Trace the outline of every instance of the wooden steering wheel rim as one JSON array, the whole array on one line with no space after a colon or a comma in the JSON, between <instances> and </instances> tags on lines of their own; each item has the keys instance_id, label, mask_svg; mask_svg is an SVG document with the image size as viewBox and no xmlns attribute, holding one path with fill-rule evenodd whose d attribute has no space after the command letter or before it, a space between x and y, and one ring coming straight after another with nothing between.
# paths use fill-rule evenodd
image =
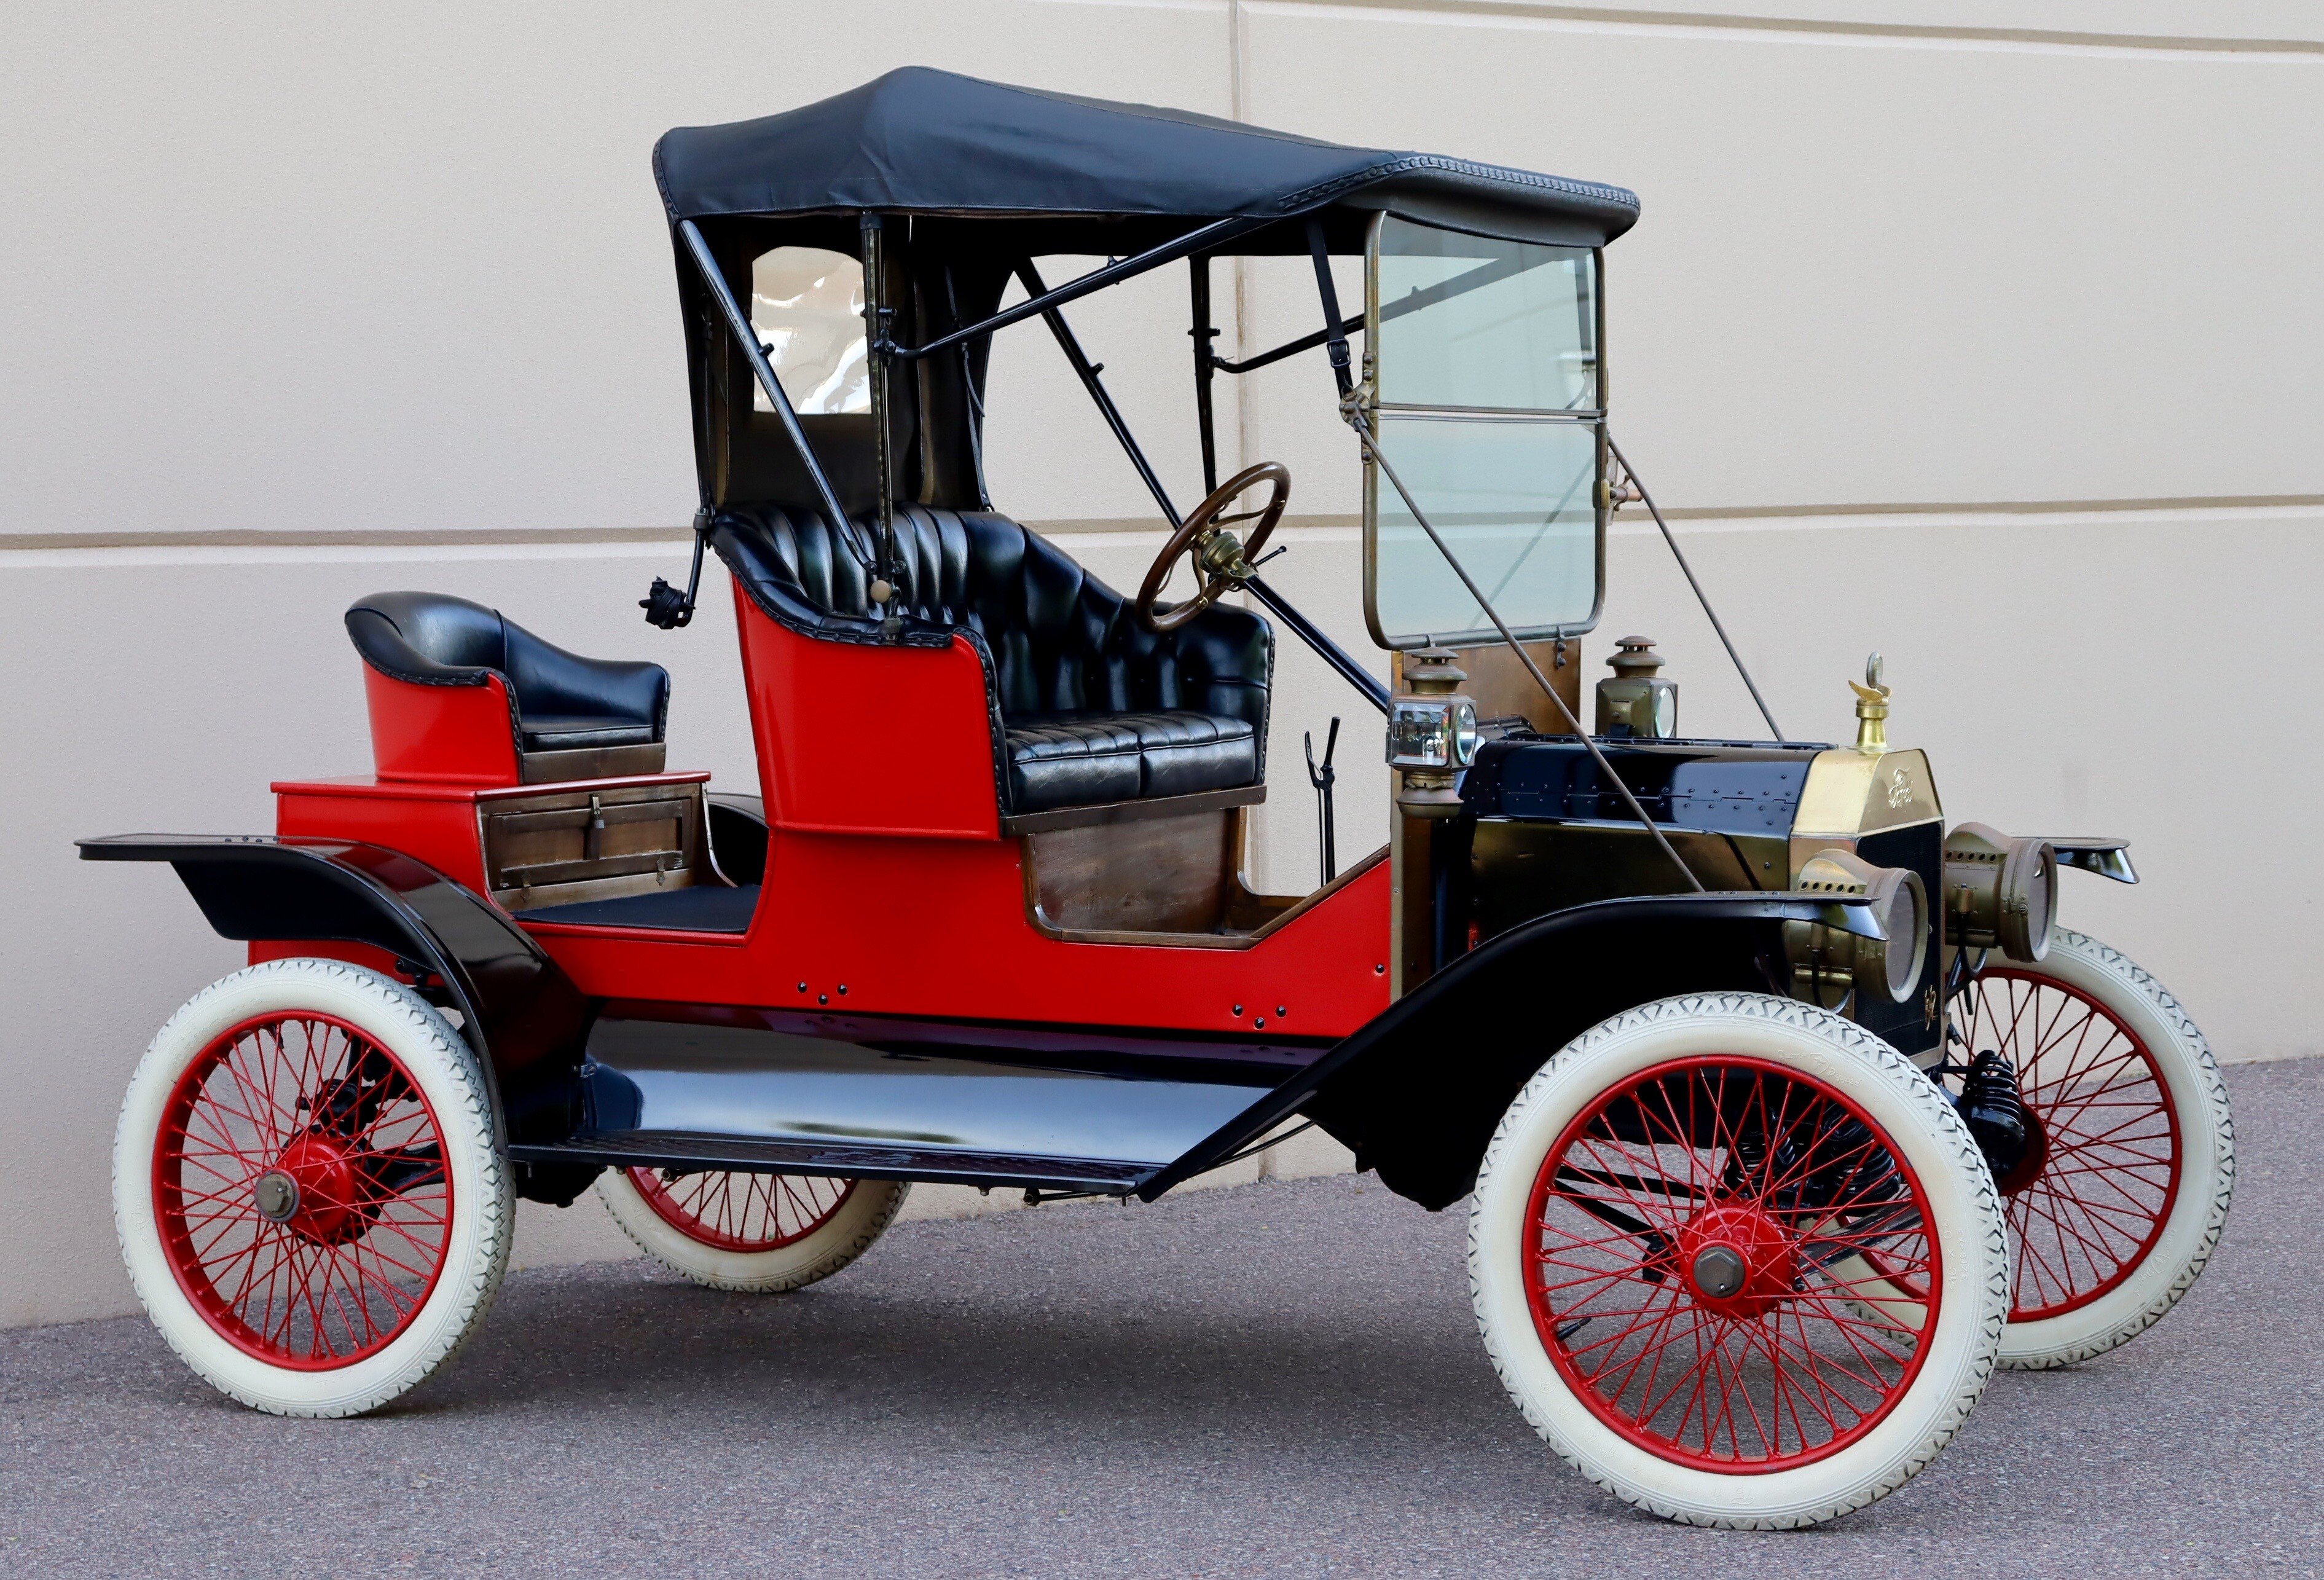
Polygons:
<instances>
[{"instance_id":1,"label":"wooden steering wheel rim","mask_svg":"<svg viewBox=\"0 0 2324 1580\"><path fill-rule=\"evenodd\" d=\"M1220 485L1188 513L1153 562L1138 595L1134 610L1140 624L1156 633L1167 633L1186 625L1240 580L1225 573L1213 574L1194 597L1164 612L1156 607L1179 554L1193 555L1218 516L1246 490L1262 482L1271 485L1269 502L1258 513L1256 527L1242 545L1241 555L1246 563L1253 561L1278 522L1288 502L1290 481L1288 471L1281 463L1267 461L1249 467ZM1197 559L1194 568L1199 577L1203 569Z\"/></svg>"}]
</instances>

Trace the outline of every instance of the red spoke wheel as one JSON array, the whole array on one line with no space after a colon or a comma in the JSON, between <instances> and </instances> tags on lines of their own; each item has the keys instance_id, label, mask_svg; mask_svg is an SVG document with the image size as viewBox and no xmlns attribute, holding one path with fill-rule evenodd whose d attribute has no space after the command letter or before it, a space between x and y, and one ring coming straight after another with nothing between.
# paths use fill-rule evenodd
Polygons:
<instances>
[{"instance_id":1,"label":"red spoke wheel","mask_svg":"<svg viewBox=\"0 0 2324 1580\"><path fill-rule=\"evenodd\" d=\"M607 1173L598 1192L618 1224L649 1253L671 1270L708 1287L739 1292L778 1293L818 1280L848 1265L878 1238L904 1202L909 1187L894 1182L671 1167L637 1167Z\"/></svg>"},{"instance_id":2,"label":"red spoke wheel","mask_svg":"<svg viewBox=\"0 0 2324 1580\"><path fill-rule=\"evenodd\" d=\"M1566 1381L1615 1431L1663 1459L1720 1470L1775 1470L1814 1462L1862 1437L1904 1397L1922 1363L1917 1337L1865 1319L1833 1266L1872 1251L1922 1289L1942 1289L1941 1253L1924 1232L1931 1208L1912 1165L1863 1110L1833 1087L1762 1059L1696 1058L1652 1067L1613 1086L1570 1123L1538 1170L1528 1211L1533 1235L1526 1280L1537 1332Z\"/></svg>"},{"instance_id":3,"label":"red spoke wheel","mask_svg":"<svg viewBox=\"0 0 2324 1580\"><path fill-rule=\"evenodd\" d=\"M407 1328L435 1289L448 1251L454 1205L441 1127L424 1094L395 1056L346 1021L321 1013L269 1013L245 1020L220 1034L187 1067L164 1110L153 1162L154 1210L172 1275L219 1333L248 1354L283 1367L327 1370L374 1354Z\"/></svg>"},{"instance_id":4,"label":"red spoke wheel","mask_svg":"<svg viewBox=\"0 0 2324 1580\"><path fill-rule=\"evenodd\" d=\"M716 1171L686 1173L676 1169L631 1169L629 1181L662 1220L700 1244L731 1252L761 1252L793 1244L832 1220L855 1188L855 1181L833 1178Z\"/></svg>"},{"instance_id":5,"label":"red spoke wheel","mask_svg":"<svg viewBox=\"0 0 2324 1580\"><path fill-rule=\"evenodd\" d=\"M2090 993L2024 966L2006 964L1978 973L1955 1004L1956 1022L1973 1051L1997 1051L2011 1061L2036 1136L2024 1160L1998 1181L2014 1241L2013 1320L2018 1322L2061 1315L2089 1304L2119 1285L2157 1244L2175 1203L2182 1165L2177 1114L2162 1066L2133 1029Z\"/></svg>"},{"instance_id":6,"label":"red spoke wheel","mask_svg":"<svg viewBox=\"0 0 2324 1580\"><path fill-rule=\"evenodd\" d=\"M2037 1138L2026 1159L1999 1180L2014 1251L2012 1312L2003 1347L2004 1364L2034 1369L2080 1361L2118 1345L2160 1319L2196 1280L2222 1233L2234 1187L2233 1123L2224 1083L2206 1041L2179 1004L2153 978L2104 943L2060 929L2041 962L1991 961L1972 976L1951 1007L1967 1054L1997 1051L2011 1061Z\"/></svg>"},{"instance_id":7,"label":"red spoke wheel","mask_svg":"<svg viewBox=\"0 0 2324 1580\"><path fill-rule=\"evenodd\" d=\"M131 1080L115 1148L115 1212L130 1274L156 1326L194 1369L220 1389L260 1409L294 1415L344 1416L376 1408L426 1377L472 1334L504 1271L513 1196L493 1142L486 1086L473 1055L439 1013L408 988L367 970L324 959L284 959L238 972L196 996L161 1030Z\"/></svg>"},{"instance_id":8,"label":"red spoke wheel","mask_svg":"<svg viewBox=\"0 0 2324 1580\"><path fill-rule=\"evenodd\" d=\"M2006 1238L1997 1195L1969 1132L1945 1095L1892 1047L1827 1011L1751 993L1666 999L1614 1017L1565 1047L1517 1096L1487 1150L1471 1204L1471 1271L1480 1330L1505 1384L1538 1432L1600 1484L1650 1511L1691 1523L1756 1528L1812 1525L1885 1496L1925 1465L1968 1415L1995 1363L2006 1301ZM1894 1288L1868 1265L1874 1256L1921 1289L1907 1324L1864 1309L1868 1295Z\"/></svg>"}]
</instances>

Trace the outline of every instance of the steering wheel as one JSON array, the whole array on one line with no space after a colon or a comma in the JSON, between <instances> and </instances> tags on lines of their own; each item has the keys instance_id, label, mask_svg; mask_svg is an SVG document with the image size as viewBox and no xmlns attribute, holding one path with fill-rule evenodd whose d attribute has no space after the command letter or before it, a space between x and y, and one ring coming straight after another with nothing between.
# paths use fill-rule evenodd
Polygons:
<instances>
[{"instance_id":1,"label":"steering wheel","mask_svg":"<svg viewBox=\"0 0 2324 1580\"><path fill-rule=\"evenodd\" d=\"M1290 480L1287 469L1277 462L1260 462L1237 474L1207 496L1190 513L1157 557L1139 591L1135 606L1139 621L1153 633L1167 633L1187 624L1231 589L1251 577L1259 553L1279 521L1287 504ZM1202 587L1194 597L1163 611L1157 603L1180 553L1187 554ZM1262 482L1270 485L1269 498L1260 509L1228 515L1221 513L1241 494ZM1256 519L1259 523L1245 541L1226 530L1230 524Z\"/></svg>"}]
</instances>

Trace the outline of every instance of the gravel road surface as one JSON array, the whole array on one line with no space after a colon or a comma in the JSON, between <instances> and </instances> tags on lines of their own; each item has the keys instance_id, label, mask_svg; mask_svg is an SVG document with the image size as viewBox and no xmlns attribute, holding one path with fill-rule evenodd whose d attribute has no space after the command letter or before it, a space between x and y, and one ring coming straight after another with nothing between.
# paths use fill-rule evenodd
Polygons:
<instances>
[{"instance_id":1,"label":"gravel road surface","mask_svg":"<svg viewBox=\"0 0 2324 1580\"><path fill-rule=\"evenodd\" d=\"M896 1229L862 1264L812 1289L776 1299L713 1294L634 1262L516 1275L464 1357L383 1416L348 1422L282 1421L236 1408L185 1372L141 1317L0 1335L0 1573L10 1576L715 1575L1074 1575L2059 1576L2324 1574L2324 1379L2315 1272L2324 1266L2324 1059L2231 1069L2241 1162L2237 1202L2221 1253L2178 1311L2133 1344L2072 1370L1997 1376L1969 1426L1913 1484L1874 1507L1813 1532L1764 1536L1679 1529L1632 1512L1559 1465L1506 1400L1482 1354L1465 1290L1462 1212L1429 1215L1365 1179L1338 1178L1194 1193L1147 1207L1091 1203Z\"/></svg>"}]
</instances>

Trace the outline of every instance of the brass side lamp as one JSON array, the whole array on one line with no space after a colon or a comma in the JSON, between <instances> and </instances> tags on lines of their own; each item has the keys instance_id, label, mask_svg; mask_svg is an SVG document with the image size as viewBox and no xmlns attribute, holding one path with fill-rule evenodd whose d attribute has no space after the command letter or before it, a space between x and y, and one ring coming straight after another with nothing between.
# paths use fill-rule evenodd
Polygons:
<instances>
[{"instance_id":1,"label":"brass side lamp","mask_svg":"<svg viewBox=\"0 0 2324 1580\"><path fill-rule=\"evenodd\" d=\"M1616 672L1597 684L1595 733L1600 736L1668 739L1677 735L1678 684L1657 675L1666 661L1655 651L1652 637L1633 635L1617 639L1617 651L1605 661Z\"/></svg>"},{"instance_id":2,"label":"brass side lamp","mask_svg":"<svg viewBox=\"0 0 2324 1580\"><path fill-rule=\"evenodd\" d=\"M1450 818L1458 813L1461 799L1453 786L1458 774L1474 761L1480 739L1473 699L1456 693L1467 678L1452 650L1431 647L1406 653L1401 672L1405 688L1390 698L1387 745L1388 762L1401 774L1397 803L1404 815L1432 819Z\"/></svg>"}]
</instances>

